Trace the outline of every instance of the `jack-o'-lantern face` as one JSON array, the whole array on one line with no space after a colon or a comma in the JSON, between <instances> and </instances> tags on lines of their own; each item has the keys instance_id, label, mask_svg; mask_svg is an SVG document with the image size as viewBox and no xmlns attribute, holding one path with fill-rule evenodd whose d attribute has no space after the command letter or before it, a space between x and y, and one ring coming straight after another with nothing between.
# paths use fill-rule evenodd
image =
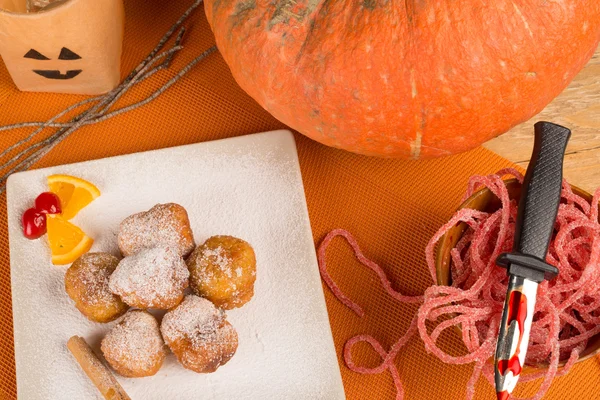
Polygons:
<instances>
[{"instance_id":1,"label":"jack-o'-lantern face","mask_svg":"<svg viewBox=\"0 0 600 400\"><path fill-rule=\"evenodd\" d=\"M23 91L67 93L93 95L106 93L115 88L121 80L120 66L124 20L123 0L68 0L51 10L33 13L26 13L26 0L0 0L0 55L17 88Z\"/></svg>"},{"instance_id":2,"label":"jack-o'-lantern face","mask_svg":"<svg viewBox=\"0 0 600 400\"><path fill-rule=\"evenodd\" d=\"M47 79L57 79L62 80L71 79L79 75L83 71L80 69L68 70L64 73L61 73L60 70L50 70L34 69L33 72ZM59 60L77 60L82 58L79 55L67 48L63 46L58 57ZM36 60L47 61L51 59L34 49L30 49L23 57Z\"/></svg>"}]
</instances>

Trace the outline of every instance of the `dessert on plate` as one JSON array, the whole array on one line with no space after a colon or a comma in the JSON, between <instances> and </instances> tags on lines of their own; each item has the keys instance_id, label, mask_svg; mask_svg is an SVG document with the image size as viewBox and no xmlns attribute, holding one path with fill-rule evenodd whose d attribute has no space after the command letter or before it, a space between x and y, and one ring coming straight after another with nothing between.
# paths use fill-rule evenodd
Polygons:
<instances>
[{"instance_id":1,"label":"dessert on plate","mask_svg":"<svg viewBox=\"0 0 600 400\"><path fill-rule=\"evenodd\" d=\"M238 348L238 335L235 329L227 320L224 310L243 306L253 297L256 277L256 258L252 246L243 240L230 236L213 236L194 250L194 241L186 209L176 203L158 204L149 210L128 217L119 225L118 244L124 258L120 260L109 253L89 253L81 255L65 273L65 290L81 313L92 321L109 322L123 316L101 342L101 350L109 365L119 374L128 377L141 377L153 375L159 370L169 347L184 368L200 373L213 373L232 358ZM152 314L144 310L149 308L169 310L164 316L160 325ZM70 187L63 184L53 189L65 199L69 196ZM185 291L190 285L197 295L185 295ZM48 221L52 225L54 216L49 214ZM59 218L60 222L69 223L65 218ZM53 232L49 229L51 244ZM130 306L139 309L127 311ZM183 257L189 255L187 264Z\"/></svg>"},{"instance_id":2,"label":"dessert on plate","mask_svg":"<svg viewBox=\"0 0 600 400\"><path fill-rule=\"evenodd\" d=\"M251 299L254 293L254 285L256 278L256 260L254 251L250 244L240 239L230 236L213 236L203 244L197 247L187 260L187 264L190 272L190 286L197 295L206 298L219 307L226 309L241 307Z\"/></svg>"},{"instance_id":3,"label":"dessert on plate","mask_svg":"<svg viewBox=\"0 0 600 400\"><path fill-rule=\"evenodd\" d=\"M208 373L213 372L230 360L236 352L238 344L238 336L236 330L226 319L225 313L208 300L194 295L188 295L179 306L164 315L161 325L161 331L164 339L183 367L199 373Z\"/></svg>"},{"instance_id":4,"label":"dessert on plate","mask_svg":"<svg viewBox=\"0 0 600 400\"><path fill-rule=\"evenodd\" d=\"M184 291L188 286L189 272L184 261L174 247L167 246L165 247L144 248L132 255L128 256L121 260L109 280L109 287L113 294L120 295L124 302L133 307L144 309L150 308L163 309L169 309L179 304L184 296Z\"/></svg>"},{"instance_id":5,"label":"dessert on plate","mask_svg":"<svg viewBox=\"0 0 600 400\"><path fill-rule=\"evenodd\" d=\"M183 206L173 203L157 204L149 210L129 216L121 222L118 237L118 243L121 253L125 256L132 255L145 248L150 248L158 246L169 246L177 250L180 256L185 257L191 253L195 246L192 232L187 212Z\"/></svg>"},{"instance_id":6,"label":"dessert on plate","mask_svg":"<svg viewBox=\"0 0 600 400\"><path fill-rule=\"evenodd\" d=\"M78 258L67 270L65 274L65 290L80 312L90 320L103 323L113 321L125 313L130 307L109 290L109 278L116 268L120 260L108 253L87 253Z\"/></svg>"},{"instance_id":7,"label":"dessert on plate","mask_svg":"<svg viewBox=\"0 0 600 400\"><path fill-rule=\"evenodd\" d=\"M148 312L141 310L132 310L127 313L104 338L101 343L101 350L106 360L115 371L121 375L128 377L142 377L154 375L160 369L167 353L159 328L157 320Z\"/></svg>"}]
</instances>

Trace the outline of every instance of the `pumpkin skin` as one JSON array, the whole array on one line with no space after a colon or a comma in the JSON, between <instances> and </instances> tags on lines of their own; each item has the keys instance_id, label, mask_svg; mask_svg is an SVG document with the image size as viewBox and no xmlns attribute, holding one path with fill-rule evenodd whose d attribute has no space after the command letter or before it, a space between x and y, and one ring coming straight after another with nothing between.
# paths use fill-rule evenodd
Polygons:
<instances>
[{"instance_id":1,"label":"pumpkin skin","mask_svg":"<svg viewBox=\"0 0 600 400\"><path fill-rule=\"evenodd\" d=\"M272 115L292 128L324 144L362 154L406 158L430 158L462 152L473 148L537 114L568 85L593 54L600 36L600 2L596 0L493 0L434 1L416 0L401 2L386 0L205 0L205 10L219 49L239 85Z\"/></svg>"}]
</instances>

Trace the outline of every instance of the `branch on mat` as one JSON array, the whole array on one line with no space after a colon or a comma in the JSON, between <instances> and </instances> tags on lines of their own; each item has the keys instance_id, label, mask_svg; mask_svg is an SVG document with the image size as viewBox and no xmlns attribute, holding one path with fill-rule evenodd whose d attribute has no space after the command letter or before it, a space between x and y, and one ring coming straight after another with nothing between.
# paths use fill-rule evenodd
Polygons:
<instances>
[{"instance_id":1,"label":"branch on mat","mask_svg":"<svg viewBox=\"0 0 600 400\"><path fill-rule=\"evenodd\" d=\"M45 122L27 122L4 126L0 126L0 131L32 127L36 128L31 134L0 152L0 195L6 190L6 181L11 174L28 169L47 154L61 142L82 126L99 123L116 116L136 109L154 100L179 80L197 64L209 55L216 51L216 46L209 48L190 62L166 83L143 100L120 108L112 109L116 102L133 87L163 69L168 68L174 55L182 49L181 43L186 29L181 26L197 7L201 4L203 0L195 0L194 4L186 11L161 39L157 45L139 65L113 90L105 94L86 99L70 106ZM47 128L58 128L54 133L42 140L32 143L37 136ZM60 118L84 106L88 107L67 122L59 122ZM177 30L173 46L167 50L161 51Z\"/></svg>"}]
</instances>

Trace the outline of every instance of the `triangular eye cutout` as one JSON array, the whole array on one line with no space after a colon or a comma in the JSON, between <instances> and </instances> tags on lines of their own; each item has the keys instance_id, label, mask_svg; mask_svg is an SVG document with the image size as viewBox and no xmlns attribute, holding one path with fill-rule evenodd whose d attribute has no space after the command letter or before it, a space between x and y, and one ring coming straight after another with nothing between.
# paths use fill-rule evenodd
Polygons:
<instances>
[{"instance_id":1,"label":"triangular eye cutout","mask_svg":"<svg viewBox=\"0 0 600 400\"><path fill-rule=\"evenodd\" d=\"M61 60L72 60L81 59L81 57L77 54L67 48L63 47L58 58Z\"/></svg>"},{"instance_id":2,"label":"triangular eye cutout","mask_svg":"<svg viewBox=\"0 0 600 400\"><path fill-rule=\"evenodd\" d=\"M24 56L24 58L27 58L39 60L49 60L49 58L48 58L37 51L33 49L30 49Z\"/></svg>"}]
</instances>

